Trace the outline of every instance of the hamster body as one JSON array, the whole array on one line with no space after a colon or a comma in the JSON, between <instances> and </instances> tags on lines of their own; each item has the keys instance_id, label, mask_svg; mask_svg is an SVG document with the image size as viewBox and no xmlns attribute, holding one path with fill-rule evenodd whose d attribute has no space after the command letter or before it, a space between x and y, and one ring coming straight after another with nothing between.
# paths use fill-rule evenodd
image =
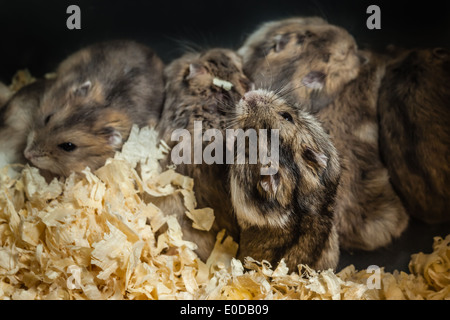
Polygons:
<instances>
[{"instance_id":1,"label":"hamster body","mask_svg":"<svg viewBox=\"0 0 450 320\"><path fill-rule=\"evenodd\" d=\"M12 93L6 85L1 82L0 83L0 110L6 103L9 99L11 97Z\"/></svg>"},{"instance_id":2,"label":"hamster body","mask_svg":"<svg viewBox=\"0 0 450 320\"><path fill-rule=\"evenodd\" d=\"M330 24L318 17L311 17L307 18L293 18L265 23L249 36L238 52L243 58L244 64L244 70L257 87L274 90L285 86L290 92L286 99L294 98L290 101L295 104L301 102L303 107L310 111L316 111L327 105L342 89L344 85L357 76L360 59L358 55L356 42L346 30Z\"/></svg>"},{"instance_id":3,"label":"hamster body","mask_svg":"<svg viewBox=\"0 0 450 320\"><path fill-rule=\"evenodd\" d=\"M275 165L277 173L269 175L261 175L262 163L250 164L248 156L244 164L236 163L230 166L229 176L232 202L240 229L240 237L238 258L243 259L248 256L258 260L266 260L273 264L278 262L283 258L291 271L295 271L298 264L305 264L317 269L336 268L339 255L339 243L334 221L334 202L340 175L340 168L338 155L331 141L317 120L309 114L295 107L273 92L260 89L246 93L236 107L236 127L244 130L279 129L279 161Z\"/></svg>"},{"instance_id":4,"label":"hamster body","mask_svg":"<svg viewBox=\"0 0 450 320\"><path fill-rule=\"evenodd\" d=\"M228 112L249 88L250 82L242 71L242 63L239 57L231 50L219 48L199 52L187 53L167 66L165 71L166 79L166 99L159 127L161 137L171 148L179 143L170 139L174 130L183 129L189 131L192 141L203 137L194 137L194 121L201 121L203 135L207 129L218 129L224 137L227 124ZM197 253L201 259L206 260L214 246L217 232L224 228L236 241L238 236L227 185L227 166L222 159L222 164L216 163L208 164L203 159L201 164L194 164L194 146L192 152L191 164L180 164L176 165L176 171L194 179L194 189L198 208L209 207L214 209L215 221L210 232L200 231L192 228L192 221L186 217L183 202L181 196L163 200L158 204L165 212L176 212L183 229L184 237L198 244ZM202 141L202 152L210 142ZM171 164L170 154L165 164Z\"/></svg>"},{"instance_id":5,"label":"hamster body","mask_svg":"<svg viewBox=\"0 0 450 320\"><path fill-rule=\"evenodd\" d=\"M391 186L388 174L380 159L378 144L378 129L376 108L378 89L384 73L384 63L381 57L371 56L369 52L358 51L354 40L347 32L340 28L321 22L300 19L285 20L262 27L261 31L256 32L257 37L250 36L239 52L244 54L244 69L250 72L249 77L258 84L260 66L273 73L268 78L272 86L286 86L282 79L287 79L291 83L283 96L288 100L304 102L310 100L307 110L311 110L329 134L338 151L342 168L342 175L336 198L336 217L341 247L349 249L360 249L371 250L388 244L406 228L408 219L400 200ZM288 40L277 44L286 34ZM296 89L299 84L303 84L302 88ZM309 94L301 94L305 89Z\"/></svg>"},{"instance_id":6,"label":"hamster body","mask_svg":"<svg viewBox=\"0 0 450 320\"><path fill-rule=\"evenodd\" d=\"M399 53L389 63L380 90L378 105L378 111L380 122L380 148L382 157L389 171L393 185L401 197L410 214L428 223L437 223L450 221L450 151L450 92L449 88L450 78L450 51L445 49L419 49L409 50Z\"/></svg>"},{"instance_id":7,"label":"hamster body","mask_svg":"<svg viewBox=\"0 0 450 320\"><path fill-rule=\"evenodd\" d=\"M50 80L39 80L22 88L12 96L0 110L0 169L6 165L11 164L24 164L26 161L22 151L26 148L27 136L33 124L34 114L38 108L46 87L49 87Z\"/></svg>"},{"instance_id":8,"label":"hamster body","mask_svg":"<svg viewBox=\"0 0 450 320\"><path fill-rule=\"evenodd\" d=\"M88 167L94 170L103 165L106 159L114 155L115 151L119 150L128 137L132 125L136 124L140 126L155 125L159 118L164 98L163 64L152 49L131 41L112 41L92 45L71 55L58 66L56 78L52 85L46 90L36 114L34 124L30 133L24 154L26 158L38 168L49 171L58 176L67 176L73 171L78 172Z\"/></svg>"},{"instance_id":9,"label":"hamster body","mask_svg":"<svg viewBox=\"0 0 450 320\"><path fill-rule=\"evenodd\" d=\"M382 162L379 154L378 137L377 104L378 92L385 69L385 58L365 51L368 62L361 67L358 77L344 88L341 93L330 105L318 112L317 116L329 132L341 156L342 173L340 185L337 193L336 214L341 246L347 249L355 249L371 250L387 245L394 239L400 236L407 226L409 220L403 204L391 185L389 172Z\"/></svg>"}]
</instances>

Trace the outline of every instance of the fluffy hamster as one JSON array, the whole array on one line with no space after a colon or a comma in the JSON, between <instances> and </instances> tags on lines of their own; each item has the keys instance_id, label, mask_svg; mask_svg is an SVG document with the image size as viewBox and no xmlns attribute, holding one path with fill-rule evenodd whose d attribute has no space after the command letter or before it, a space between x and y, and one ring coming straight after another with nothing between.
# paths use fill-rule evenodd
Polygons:
<instances>
[{"instance_id":1,"label":"fluffy hamster","mask_svg":"<svg viewBox=\"0 0 450 320\"><path fill-rule=\"evenodd\" d=\"M257 87L274 90L284 87L292 91L287 100L294 96L293 103L301 102L304 107L311 111L319 110L326 105L339 93L343 86L357 76L360 61L355 40L347 31L339 27L329 24L321 18L311 17L309 18L293 18L265 23L249 36L238 52L243 58L244 64L244 70Z\"/></svg>"},{"instance_id":2,"label":"fluffy hamster","mask_svg":"<svg viewBox=\"0 0 450 320\"><path fill-rule=\"evenodd\" d=\"M59 65L55 81L46 91L40 103L24 154L36 167L49 171L59 176L67 176L73 171L78 172L88 167L94 170L104 164L105 160L119 150L128 137L132 125L136 124L140 126L155 125L160 115L164 97L163 64L152 49L131 41L112 41L92 45L73 54Z\"/></svg>"},{"instance_id":3,"label":"fluffy hamster","mask_svg":"<svg viewBox=\"0 0 450 320\"><path fill-rule=\"evenodd\" d=\"M400 236L407 226L408 222L408 216L402 203L392 186L389 179L389 174L379 155L378 136L377 107L378 92L384 73L384 58L364 51L367 61L361 68L358 77L347 85L340 94L330 105L318 112L317 116L330 134L341 158L342 174L340 183L337 193L336 210L337 226L342 247L349 249L358 249L371 250L387 245L395 238Z\"/></svg>"},{"instance_id":4,"label":"fluffy hamster","mask_svg":"<svg viewBox=\"0 0 450 320\"><path fill-rule=\"evenodd\" d=\"M436 223L450 221L450 99L450 51L444 48L407 50L401 53L389 63L380 90L378 105L378 110L380 122L380 147L382 157L389 171L392 183L411 215L429 223Z\"/></svg>"},{"instance_id":5,"label":"fluffy hamster","mask_svg":"<svg viewBox=\"0 0 450 320\"><path fill-rule=\"evenodd\" d=\"M34 114L38 108L45 89L51 82L47 80L39 80L24 87L14 94L11 98L0 110L0 169L8 164L23 163L27 163L22 152L25 148L28 134L33 123Z\"/></svg>"},{"instance_id":6,"label":"fluffy hamster","mask_svg":"<svg viewBox=\"0 0 450 320\"><path fill-rule=\"evenodd\" d=\"M249 88L251 84L242 71L242 63L240 57L230 50L221 48L217 48L198 53L193 52L187 53L167 66L165 71L166 81L166 99L160 124L161 138L171 147L179 143L171 140L172 132L177 129L185 129L189 131L192 138L192 144L194 139L194 121L202 121L202 134L209 129L217 129L225 136L224 132L227 125L227 115L241 97ZM191 164L180 164L176 166L177 171L194 179L194 190L199 208L210 207L214 209L215 221L210 232L196 230L192 228L192 221L188 219L184 213L185 209L181 197L162 200L159 206L170 212L177 212L185 238L198 244L197 254L203 259L207 258L214 245L217 232L224 228L237 241L238 234L226 183L227 179L226 164L212 163L193 164L194 147L192 153ZM210 142L203 141L202 146L202 152Z\"/></svg>"},{"instance_id":7,"label":"fluffy hamster","mask_svg":"<svg viewBox=\"0 0 450 320\"><path fill-rule=\"evenodd\" d=\"M238 258L242 259L248 256L258 260L267 260L273 264L283 258L291 271L295 271L298 264L306 264L317 269L336 268L339 255L339 247L337 231L335 227L333 208L340 175L340 168L338 155L331 141L317 120L309 114L294 107L281 97L273 92L261 90L247 92L236 106L236 127L244 130L279 129L279 163L274 165L279 169L275 175L261 175L261 162L250 164L247 157L245 164L230 164L230 185L232 202L240 229L240 238Z\"/></svg>"},{"instance_id":8,"label":"fluffy hamster","mask_svg":"<svg viewBox=\"0 0 450 320\"><path fill-rule=\"evenodd\" d=\"M372 56L368 52L358 51L354 39L343 29L327 24L323 21L299 18L285 20L264 25L249 38L239 52L244 55L244 69L250 72L250 77L258 84L284 87L282 96L291 101L299 101L310 105L308 109L313 111L331 137L340 155L342 170L342 178L337 192L336 209L337 225L341 245L345 248L356 248L370 250L386 245L395 237L399 236L406 227L408 219L400 200L390 185L388 174L380 159L378 145L378 132L376 106L378 88L384 71L383 58ZM265 70L267 78L258 70ZM286 85L285 78L290 84Z\"/></svg>"},{"instance_id":9,"label":"fluffy hamster","mask_svg":"<svg viewBox=\"0 0 450 320\"><path fill-rule=\"evenodd\" d=\"M4 106L9 99L11 97L12 93L6 85L1 82L0 83L0 109Z\"/></svg>"}]
</instances>

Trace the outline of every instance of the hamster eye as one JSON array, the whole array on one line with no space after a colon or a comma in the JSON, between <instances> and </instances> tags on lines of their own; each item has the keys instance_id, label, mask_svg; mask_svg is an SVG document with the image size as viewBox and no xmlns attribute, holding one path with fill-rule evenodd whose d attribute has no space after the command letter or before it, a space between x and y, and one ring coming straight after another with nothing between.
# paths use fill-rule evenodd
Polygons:
<instances>
[{"instance_id":1,"label":"hamster eye","mask_svg":"<svg viewBox=\"0 0 450 320\"><path fill-rule=\"evenodd\" d=\"M290 113L286 112L280 112L279 114L287 121L292 122L290 123L294 123L293 118Z\"/></svg>"},{"instance_id":2,"label":"hamster eye","mask_svg":"<svg viewBox=\"0 0 450 320\"><path fill-rule=\"evenodd\" d=\"M77 147L76 145L70 142L66 142L66 143L59 144L58 147L63 150L67 152L71 152L74 151Z\"/></svg>"}]
</instances>

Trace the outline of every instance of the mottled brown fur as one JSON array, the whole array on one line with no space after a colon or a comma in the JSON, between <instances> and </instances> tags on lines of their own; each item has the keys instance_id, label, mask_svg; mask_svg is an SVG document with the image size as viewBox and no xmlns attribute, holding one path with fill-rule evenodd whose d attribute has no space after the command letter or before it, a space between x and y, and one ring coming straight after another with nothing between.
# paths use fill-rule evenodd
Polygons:
<instances>
[{"instance_id":1,"label":"mottled brown fur","mask_svg":"<svg viewBox=\"0 0 450 320\"><path fill-rule=\"evenodd\" d=\"M171 134L176 129L186 129L190 132L193 140L194 121L202 121L203 127L203 132L208 129L219 129L225 137L224 130L227 124L227 115L229 111L240 98L249 89L250 83L243 73L241 60L235 53L227 49L215 48L200 53L196 52L187 53L167 66L165 71L166 81L166 94L167 98L163 109L161 121L158 127L161 133L161 137L171 148L179 142L171 141ZM199 244L197 252L201 258L205 260L214 246L217 232L224 228L237 241L238 234L227 187L227 171L226 164L181 164L176 167L176 171L194 178L194 187L198 208L209 207L214 208L215 222L210 232L199 231L192 228L192 221L186 217L182 198L178 196L167 199L160 199L158 205L168 212L177 213L178 219L182 225L185 238ZM230 92L212 83L214 78L224 80L233 84ZM203 150L210 142L203 142ZM170 155L164 164L170 164Z\"/></svg>"},{"instance_id":2,"label":"mottled brown fur","mask_svg":"<svg viewBox=\"0 0 450 320\"><path fill-rule=\"evenodd\" d=\"M155 125L160 115L164 97L163 70L163 63L151 49L131 41L111 41L90 46L75 53L62 62L57 70L57 76L52 86L46 91L36 115L34 124L29 136L25 155L35 166L61 176L67 176L73 171L79 172L89 166L93 171L104 164L105 160L119 150L128 137L132 125L136 124L140 126ZM68 143L76 146L75 150L69 150Z\"/></svg>"},{"instance_id":3,"label":"mottled brown fur","mask_svg":"<svg viewBox=\"0 0 450 320\"><path fill-rule=\"evenodd\" d=\"M389 63L380 90L378 109L380 124L380 147L382 157L389 171L393 185L403 201L410 214L429 223L437 223L450 221L450 88L450 51L445 49L416 49L401 51Z\"/></svg>"},{"instance_id":4,"label":"mottled brown fur","mask_svg":"<svg viewBox=\"0 0 450 320\"><path fill-rule=\"evenodd\" d=\"M242 259L248 256L258 260L264 259L275 265L282 257L291 271L295 271L298 264L305 264L318 269L336 268L339 255L339 244L335 226L333 209L340 173L338 155L331 141L315 118L309 114L291 105L280 96L273 92L262 90L248 92L236 107L236 127L244 130L279 129L280 148L279 153L279 163L274 164L278 169L278 173L271 175L261 175L261 163L250 164L247 156L245 164L230 164L230 186L233 205L241 231L240 236L238 258Z\"/></svg>"},{"instance_id":5,"label":"mottled brown fur","mask_svg":"<svg viewBox=\"0 0 450 320\"><path fill-rule=\"evenodd\" d=\"M43 80L39 80L24 87L14 94L4 106L0 110L0 168L8 164L25 164L26 160L23 154L27 140L27 136L33 123L34 114L38 108L40 101L45 90L45 87L49 85L51 81Z\"/></svg>"},{"instance_id":6,"label":"mottled brown fur","mask_svg":"<svg viewBox=\"0 0 450 320\"><path fill-rule=\"evenodd\" d=\"M292 18L264 24L248 38L238 52L243 56L244 64L244 70L255 84L257 88L277 89L282 85L293 91L286 99L292 99L292 103L301 102L304 107L311 111L319 110L326 105L339 93L343 86L357 76L360 58L357 53L356 43L352 36L344 29L327 23L319 18Z\"/></svg>"},{"instance_id":7,"label":"mottled brown fur","mask_svg":"<svg viewBox=\"0 0 450 320\"><path fill-rule=\"evenodd\" d=\"M354 248L370 250L389 244L393 238L399 237L406 227L408 222L408 217L400 200L390 184L389 175L379 156L377 115L376 106L379 88L384 72L384 58L365 52L368 62L362 66L358 78L348 84L337 98L328 106L316 114L330 134L340 155L342 168L341 182L337 194L336 208L337 224L341 245L345 248Z\"/></svg>"},{"instance_id":8,"label":"mottled brown fur","mask_svg":"<svg viewBox=\"0 0 450 320\"><path fill-rule=\"evenodd\" d=\"M379 157L376 105L378 90L384 71L383 59L367 52L357 51L356 44L351 36L343 29L318 21L311 21L300 18L284 20L263 26L261 31L256 31L257 37L250 37L240 50L244 55L244 69L249 71L249 77L254 80L259 76L261 67L272 73L267 77L274 87L296 88L300 82L306 87L298 90L309 90L310 96L299 94L297 90L286 90L286 98L291 101L299 101L310 100L309 110L313 110L331 137L340 155L342 170L342 178L337 192L336 209L337 225L341 245L346 248L357 248L370 250L390 243L394 237L398 237L406 227L408 218L400 201L390 184L388 174ZM276 35L289 33L287 40L275 52L261 49L272 46ZM320 74L324 75L325 83L320 83ZM303 38L300 44L291 38ZM259 56L252 53L260 51L265 53Z\"/></svg>"}]
</instances>

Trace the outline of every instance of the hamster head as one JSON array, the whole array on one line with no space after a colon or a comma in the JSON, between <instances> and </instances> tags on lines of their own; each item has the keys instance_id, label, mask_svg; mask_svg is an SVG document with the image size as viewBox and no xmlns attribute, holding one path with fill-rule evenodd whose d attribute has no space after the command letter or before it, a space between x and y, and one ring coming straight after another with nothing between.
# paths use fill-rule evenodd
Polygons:
<instances>
[{"instance_id":1,"label":"hamster head","mask_svg":"<svg viewBox=\"0 0 450 320\"><path fill-rule=\"evenodd\" d=\"M75 83L69 86L65 84L57 83L45 93L38 110L34 124L27 140L27 144L24 155L32 164L41 169L47 170L59 176L68 176L72 171L79 172L88 167L94 170L103 165L107 158L113 156L115 151L119 150L128 136L132 123L125 113L106 107L102 87L98 82L86 80Z\"/></svg>"},{"instance_id":2,"label":"hamster head","mask_svg":"<svg viewBox=\"0 0 450 320\"><path fill-rule=\"evenodd\" d=\"M166 69L166 78L171 79L168 84L168 92L172 91L184 97L192 96L190 97L209 99L216 102L237 101L250 87L250 82L243 72L241 59L237 54L230 50L226 49L217 48L208 50L202 53L190 53L177 60ZM208 111L215 112L217 108L217 104L211 102Z\"/></svg>"},{"instance_id":3,"label":"hamster head","mask_svg":"<svg viewBox=\"0 0 450 320\"><path fill-rule=\"evenodd\" d=\"M330 139L315 118L309 114L294 107L282 98L273 92L260 89L247 92L236 106L235 127L245 130L252 129L258 132L262 129L271 130L279 130L279 137L278 160L270 164L276 168L276 174L262 175L260 170L263 166L259 160L257 164L250 164L247 157L244 165L236 163L230 166L230 181L231 193L237 217L243 223L262 226L283 227L302 212L309 211L323 213L333 202L340 175L340 167L337 153ZM274 143L270 138L267 145ZM260 144L257 148L265 148ZM267 136L272 136L268 131ZM269 151L271 146L266 146Z\"/></svg>"},{"instance_id":4,"label":"hamster head","mask_svg":"<svg viewBox=\"0 0 450 320\"><path fill-rule=\"evenodd\" d=\"M358 52L356 43L353 37L344 29L327 23L319 18L294 18L265 24L251 36L247 40L238 52L243 57L244 65L244 70L257 87L269 89L275 89L284 86L288 86L296 98L303 102L309 102L320 107L325 105L342 90L344 85L357 77L362 57Z\"/></svg>"}]
</instances>

